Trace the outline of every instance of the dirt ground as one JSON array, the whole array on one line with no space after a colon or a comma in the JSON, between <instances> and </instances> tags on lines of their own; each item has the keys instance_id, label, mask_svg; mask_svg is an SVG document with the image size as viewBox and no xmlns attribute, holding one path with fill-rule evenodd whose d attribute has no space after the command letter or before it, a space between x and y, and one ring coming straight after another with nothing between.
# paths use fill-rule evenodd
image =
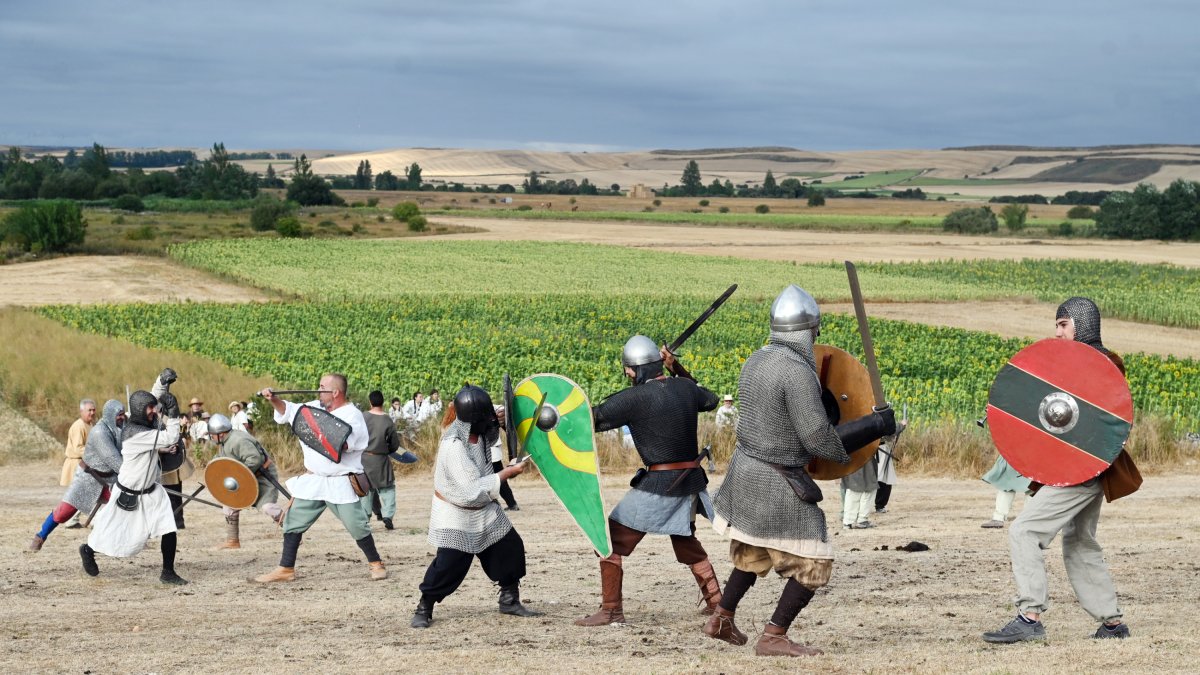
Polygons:
<instances>
[{"instance_id":1,"label":"dirt ground","mask_svg":"<svg viewBox=\"0 0 1200 675\"><path fill-rule=\"evenodd\" d=\"M433 628L420 632L408 628L421 577L434 552L425 541L431 487L428 473L405 478L398 488L397 530L372 524L390 578L371 583L362 556L336 519L326 514L304 538L296 582L262 588L246 580L276 566L281 544L279 532L261 512L244 513L241 551L212 551L224 531L221 512L201 504L187 507L188 528L179 534L178 572L193 583L178 589L159 585L157 549L123 560L99 557L100 577L85 577L76 550L88 531L58 529L36 555L23 549L62 493L55 468L41 462L8 466L0 475L5 507L0 516L0 618L6 645L0 658L7 671L160 672L329 672L360 671L473 672L773 672L798 669L831 672L1098 672L1116 665L1128 672L1193 672L1200 636L1187 628L1200 587L1200 524L1178 516L1197 507L1196 476L1151 477L1136 495L1105 506L1099 533L1133 638L1126 641L1092 641L1095 625L1073 598L1056 543L1047 553L1053 607L1046 617L1049 642L996 647L981 642L979 634L1008 622L1012 592L1005 532L979 528L992 510L994 492L982 482L901 477L887 514L874 516L876 529L845 531L837 527L838 490L834 483L823 483L837 557L833 579L792 627L791 636L825 650L825 656L799 661L756 658L751 647L734 647L702 636L695 585L688 570L674 561L667 538L651 537L626 561L625 608L628 626L584 629L570 623L596 608L599 588L595 557L543 482L523 476L513 484L522 509L511 517L526 544L528 568L522 598L546 616L524 620L496 613L496 590L476 565L460 590L435 608ZM740 628L755 634L769 617L783 581L769 576L751 589L737 612ZM698 532L723 583L730 570L726 543L701 520ZM625 489L624 475L607 480L605 500L611 509ZM914 539L930 546L929 552L905 553L894 549Z\"/></svg>"}]
</instances>

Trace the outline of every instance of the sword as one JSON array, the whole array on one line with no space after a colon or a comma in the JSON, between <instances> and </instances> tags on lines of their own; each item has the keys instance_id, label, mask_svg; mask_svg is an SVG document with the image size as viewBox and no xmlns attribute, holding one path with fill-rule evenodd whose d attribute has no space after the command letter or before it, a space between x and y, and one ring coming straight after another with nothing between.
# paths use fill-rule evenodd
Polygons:
<instances>
[{"instance_id":1,"label":"sword","mask_svg":"<svg viewBox=\"0 0 1200 675\"><path fill-rule=\"evenodd\" d=\"M333 393L329 390L272 390L273 395L305 394L310 394ZM251 396L262 397L261 393L256 393Z\"/></svg>"},{"instance_id":2,"label":"sword","mask_svg":"<svg viewBox=\"0 0 1200 675\"><path fill-rule=\"evenodd\" d=\"M689 467L682 472L668 487L666 491L668 493L672 492L675 487L687 476L690 474L694 467ZM710 460L710 466L711 464L711 445L706 445L698 455L696 461L698 466L706 458Z\"/></svg>"},{"instance_id":3,"label":"sword","mask_svg":"<svg viewBox=\"0 0 1200 675\"><path fill-rule=\"evenodd\" d=\"M889 405L886 400L876 359L874 348L856 269L852 261L845 261L845 265L862 342L868 372L875 401L875 410L885 410Z\"/></svg>"},{"instance_id":4,"label":"sword","mask_svg":"<svg viewBox=\"0 0 1200 675\"><path fill-rule=\"evenodd\" d=\"M181 510L186 503L196 498L196 496L206 487L201 483L200 486L189 496L187 496L186 501L182 502L174 511L174 514L178 515Z\"/></svg>"},{"instance_id":5,"label":"sword","mask_svg":"<svg viewBox=\"0 0 1200 675\"><path fill-rule=\"evenodd\" d=\"M199 493L204 487L202 484L199 490L198 488L192 495L190 495L162 486L162 489L168 493L184 498L184 501L179 508L191 501L194 501L219 508L226 508L224 505L196 497L195 495Z\"/></svg>"},{"instance_id":6,"label":"sword","mask_svg":"<svg viewBox=\"0 0 1200 675\"><path fill-rule=\"evenodd\" d=\"M737 290L738 284L733 284L719 297L671 343L667 346L667 350L673 354L677 354L677 349L704 323L708 320L713 313Z\"/></svg>"},{"instance_id":7,"label":"sword","mask_svg":"<svg viewBox=\"0 0 1200 675\"><path fill-rule=\"evenodd\" d=\"M514 422L514 406L515 400L510 375L506 372L503 379L504 392L505 422L505 439L508 457L510 461L516 457L519 453L519 444L517 438L517 434Z\"/></svg>"},{"instance_id":8,"label":"sword","mask_svg":"<svg viewBox=\"0 0 1200 675\"><path fill-rule=\"evenodd\" d=\"M82 523L82 527L86 528L90 526L90 524L95 516L98 512L101 507L103 502L98 498L96 504L86 518Z\"/></svg>"}]
</instances>

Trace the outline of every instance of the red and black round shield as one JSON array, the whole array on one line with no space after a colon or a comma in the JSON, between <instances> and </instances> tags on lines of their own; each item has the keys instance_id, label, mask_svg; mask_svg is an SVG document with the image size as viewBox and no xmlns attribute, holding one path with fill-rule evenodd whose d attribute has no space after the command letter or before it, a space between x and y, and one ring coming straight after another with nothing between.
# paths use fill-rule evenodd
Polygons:
<instances>
[{"instance_id":1,"label":"red and black round shield","mask_svg":"<svg viewBox=\"0 0 1200 675\"><path fill-rule=\"evenodd\" d=\"M987 412L988 426L997 449L1014 469L1034 481L1051 486L1077 485L1093 478L1108 468L1120 452L1129 433L1133 419L1132 399L1125 377L1109 358L1099 351L1085 344L1069 340L1050 338L1035 343L1017 353L999 372L990 391Z\"/></svg>"}]
</instances>

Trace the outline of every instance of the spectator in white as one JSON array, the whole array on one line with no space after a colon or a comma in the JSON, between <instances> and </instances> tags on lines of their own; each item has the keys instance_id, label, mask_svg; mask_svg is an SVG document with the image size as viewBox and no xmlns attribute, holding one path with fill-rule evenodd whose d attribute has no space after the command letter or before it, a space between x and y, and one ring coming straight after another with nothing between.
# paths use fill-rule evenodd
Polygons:
<instances>
[{"instance_id":1,"label":"spectator in white","mask_svg":"<svg viewBox=\"0 0 1200 675\"><path fill-rule=\"evenodd\" d=\"M389 410L388 411L388 415L394 424L403 418L402 402L399 397L394 397L391 401Z\"/></svg>"},{"instance_id":2,"label":"spectator in white","mask_svg":"<svg viewBox=\"0 0 1200 675\"><path fill-rule=\"evenodd\" d=\"M242 403L236 400L230 402L229 407L231 422L234 430L245 431L252 434L252 425L245 411Z\"/></svg>"},{"instance_id":3,"label":"spectator in white","mask_svg":"<svg viewBox=\"0 0 1200 675\"><path fill-rule=\"evenodd\" d=\"M199 418L193 421L189 426L189 432L193 446L209 442L209 429L208 424L211 414L205 411L200 413Z\"/></svg>"},{"instance_id":4,"label":"spectator in white","mask_svg":"<svg viewBox=\"0 0 1200 675\"><path fill-rule=\"evenodd\" d=\"M429 397L425 400L425 412L421 420L423 422L428 419L432 419L436 421L440 421L443 409L443 403L440 398L440 394L438 389L435 388L430 391Z\"/></svg>"},{"instance_id":5,"label":"spectator in white","mask_svg":"<svg viewBox=\"0 0 1200 675\"><path fill-rule=\"evenodd\" d=\"M734 400L732 395L724 394L722 405L716 410L716 426L718 430L728 429L732 430L736 425L738 411L734 404Z\"/></svg>"},{"instance_id":6,"label":"spectator in white","mask_svg":"<svg viewBox=\"0 0 1200 675\"><path fill-rule=\"evenodd\" d=\"M415 426L420 424L424 419L425 408L424 395L420 390L413 392L413 398L403 405L402 412L404 418L410 426Z\"/></svg>"}]
</instances>

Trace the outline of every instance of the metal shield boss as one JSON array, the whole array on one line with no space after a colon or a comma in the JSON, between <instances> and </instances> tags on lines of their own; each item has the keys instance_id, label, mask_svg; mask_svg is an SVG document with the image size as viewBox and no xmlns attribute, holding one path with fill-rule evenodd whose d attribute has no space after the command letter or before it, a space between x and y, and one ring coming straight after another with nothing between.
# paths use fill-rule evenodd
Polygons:
<instances>
[{"instance_id":1,"label":"metal shield boss","mask_svg":"<svg viewBox=\"0 0 1200 675\"><path fill-rule=\"evenodd\" d=\"M253 472L246 466L235 459L227 457L218 457L209 462L204 472L205 486L217 501L227 507L235 509L244 509L255 505L259 495L258 482Z\"/></svg>"},{"instance_id":2,"label":"metal shield boss","mask_svg":"<svg viewBox=\"0 0 1200 675\"><path fill-rule=\"evenodd\" d=\"M872 412L874 399L870 376L865 366L848 352L828 345L818 344L814 349L818 378L822 386L836 402L840 415L840 423L859 418ZM829 480L838 479L856 472L872 459L879 444L876 440L856 452L857 448L844 448L850 455L849 463L843 464L820 458L813 459L807 467L808 473L816 480Z\"/></svg>"},{"instance_id":3,"label":"metal shield boss","mask_svg":"<svg viewBox=\"0 0 1200 675\"><path fill-rule=\"evenodd\" d=\"M1085 344L1069 340L1049 338L1035 343L1018 352L999 372L990 390L987 411L988 428L999 452L1015 470L1034 481L1051 486L1077 485L1096 477L1111 465L1122 449L1133 422L1133 406L1128 384L1120 371L1106 355Z\"/></svg>"},{"instance_id":4,"label":"metal shield boss","mask_svg":"<svg viewBox=\"0 0 1200 675\"><path fill-rule=\"evenodd\" d=\"M340 461L341 453L352 431L351 425L323 409L301 404L292 424L292 429L301 442L319 454L336 463Z\"/></svg>"}]
</instances>

